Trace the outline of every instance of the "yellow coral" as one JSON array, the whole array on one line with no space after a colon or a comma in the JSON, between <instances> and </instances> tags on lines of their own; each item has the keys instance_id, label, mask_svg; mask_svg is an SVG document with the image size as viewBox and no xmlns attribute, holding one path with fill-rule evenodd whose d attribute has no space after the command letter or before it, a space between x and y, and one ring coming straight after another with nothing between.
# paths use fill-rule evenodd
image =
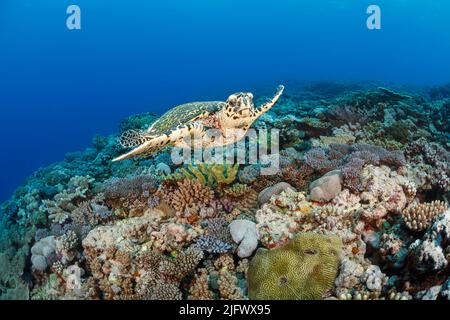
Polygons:
<instances>
[{"instance_id":1,"label":"yellow coral","mask_svg":"<svg viewBox=\"0 0 450 320\"><path fill-rule=\"evenodd\" d=\"M327 147L331 144L352 144L355 142L356 138L353 136L349 134L343 134L345 133L334 136L320 136L319 140L313 140L313 144L312 142L313 147Z\"/></svg>"},{"instance_id":2,"label":"yellow coral","mask_svg":"<svg viewBox=\"0 0 450 320\"><path fill-rule=\"evenodd\" d=\"M236 180L237 175L239 167L238 163L234 165L224 164L210 164L201 163L194 166L191 164L184 168L179 169L177 172L168 176L167 179L178 180L187 178L190 179L196 179L204 185L214 188L220 186L229 185Z\"/></svg>"},{"instance_id":3,"label":"yellow coral","mask_svg":"<svg viewBox=\"0 0 450 320\"><path fill-rule=\"evenodd\" d=\"M310 300L321 299L326 290L331 288L336 277L340 260L341 240L335 236L327 236L311 233L304 233L298 235L287 244L277 249L269 250L260 248L250 264L248 274L249 298L257 300Z\"/></svg>"}]
</instances>

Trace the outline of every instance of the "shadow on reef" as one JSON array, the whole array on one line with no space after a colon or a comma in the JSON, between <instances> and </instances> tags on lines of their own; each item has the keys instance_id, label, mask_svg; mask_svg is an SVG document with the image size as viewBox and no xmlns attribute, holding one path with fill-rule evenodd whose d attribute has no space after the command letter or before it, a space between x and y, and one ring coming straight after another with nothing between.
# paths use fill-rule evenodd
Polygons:
<instances>
[{"instance_id":1,"label":"shadow on reef","mask_svg":"<svg viewBox=\"0 0 450 320\"><path fill-rule=\"evenodd\" d=\"M117 135L95 137L92 146L84 151L67 154L64 161L39 170L17 189L12 198L1 205L0 224L0 299L241 299L256 298L315 299L450 299L450 245L449 240L450 212L447 208L450 188L449 117L450 96L447 87L433 88L420 95L414 92L400 93L384 88L326 83L309 85L286 93L274 108L255 123L254 128L280 128L280 172L272 176L261 175L261 165L173 165L168 149L151 158L111 163L112 159L123 151L117 142ZM149 113L130 117L122 122L120 130L146 129L158 117ZM302 274L293 274L291 268L305 270Z\"/></svg>"}]
</instances>

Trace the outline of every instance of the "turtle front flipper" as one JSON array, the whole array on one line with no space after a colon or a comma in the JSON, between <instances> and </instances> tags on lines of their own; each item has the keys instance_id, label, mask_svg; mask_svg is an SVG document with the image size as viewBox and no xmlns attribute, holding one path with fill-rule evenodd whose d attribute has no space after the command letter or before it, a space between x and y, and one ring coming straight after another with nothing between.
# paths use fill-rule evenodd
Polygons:
<instances>
[{"instance_id":1,"label":"turtle front flipper","mask_svg":"<svg viewBox=\"0 0 450 320\"><path fill-rule=\"evenodd\" d=\"M284 86L282 85L281 84L278 88L276 93L274 97L269 101L260 107L256 109L255 113L256 115L256 117L258 117L270 110L273 106L278 100L280 98L284 91Z\"/></svg>"}]
</instances>

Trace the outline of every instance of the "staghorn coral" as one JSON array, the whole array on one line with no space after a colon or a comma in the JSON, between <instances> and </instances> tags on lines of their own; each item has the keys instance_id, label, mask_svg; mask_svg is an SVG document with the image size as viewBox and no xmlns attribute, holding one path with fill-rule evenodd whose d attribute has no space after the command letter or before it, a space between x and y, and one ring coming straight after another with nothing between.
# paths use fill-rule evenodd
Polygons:
<instances>
[{"instance_id":1,"label":"staghorn coral","mask_svg":"<svg viewBox=\"0 0 450 320\"><path fill-rule=\"evenodd\" d=\"M334 236L326 236L308 233L304 233L298 235L287 244L282 247L268 251L268 250L259 249L256 255L251 262L248 272L249 295L250 299L264 299L268 300L277 299L299 300L316 299L321 299L327 289L331 288L336 277L339 265L339 256L341 248L341 242L339 238Z\"/></svg>"},{"instance_id":2,"label":"staghorn coral","mask_svg":"<svg viewBox=\"0 0 450 320\"><path fill-rule=\"evenodd\" d=\"M409 206L403 210L402 215L404 221L406 225L411 231L415 231L419 232L427 229L435 218L441 214L447 209L447 205L441 201L434 201L430 203L414 204Z\"/></svg>"}]
</instances>

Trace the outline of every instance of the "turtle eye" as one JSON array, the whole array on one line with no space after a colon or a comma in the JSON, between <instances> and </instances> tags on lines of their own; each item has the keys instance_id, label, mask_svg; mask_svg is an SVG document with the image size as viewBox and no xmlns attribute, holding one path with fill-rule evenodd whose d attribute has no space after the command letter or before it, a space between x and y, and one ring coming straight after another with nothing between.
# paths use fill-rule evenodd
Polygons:
<instances>
[{"instance_id":1,"label":"turtle eye","mask_svg":"<svg viewBox=\"0 0 450 320\"><path fill-rule=\"evenodd\" d=\"M237 98L236 95L231 95L228 99L229 102L233 104L235 104L237 102Z\"/></svg>"}]
</instances>

